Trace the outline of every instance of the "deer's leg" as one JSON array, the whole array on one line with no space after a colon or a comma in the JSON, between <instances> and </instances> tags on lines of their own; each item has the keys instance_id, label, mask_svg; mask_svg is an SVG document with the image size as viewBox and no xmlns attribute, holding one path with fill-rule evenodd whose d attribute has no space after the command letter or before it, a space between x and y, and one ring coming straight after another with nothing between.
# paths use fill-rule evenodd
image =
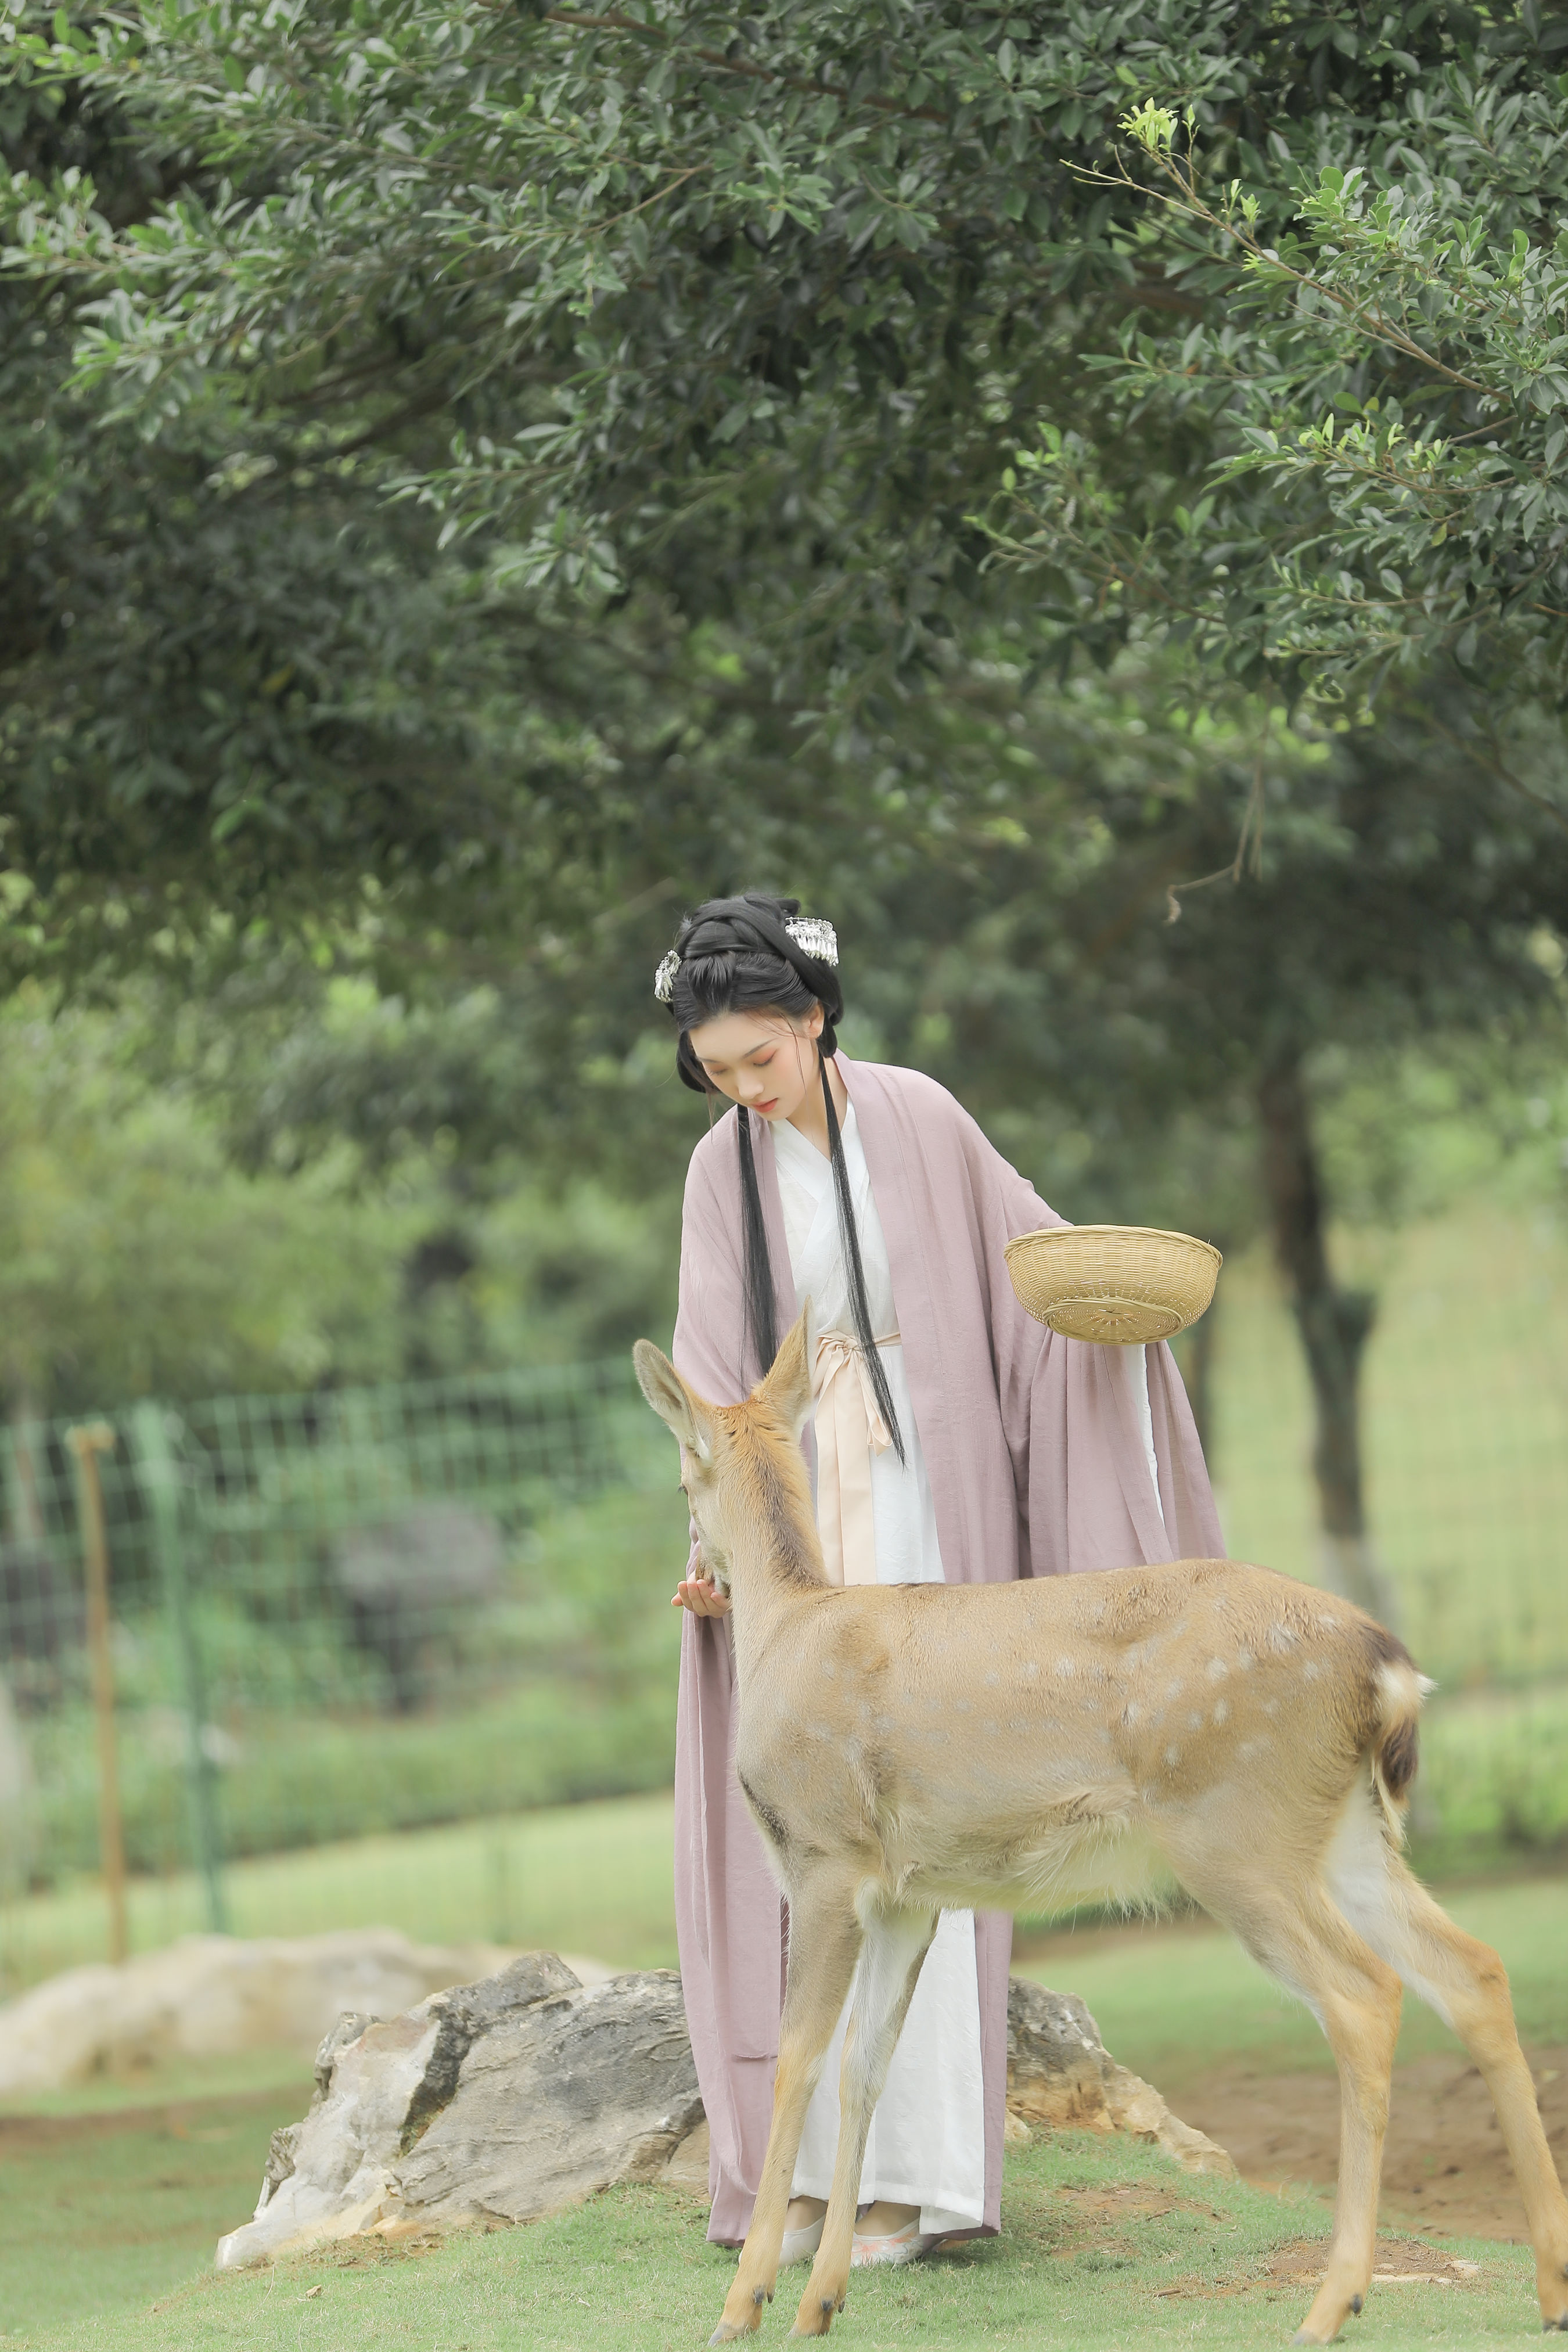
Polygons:
<instances>
[{"instance_id":1,"label":"deer's leg","mask_svg":"<svg viewBox=\"0 0 1568 2352\"><path fill-rule=\"evenodd\" d=\"M871 2121L924 1959L936 1931L939 1914L923 1910L877 1915L867 1924L855 1998L845 2039L839 2093L840 2126L832 2186L822 2238L792 2333L799 2336L825 2336L847 2294L858 2198Z\"/></svg>"},{"instance_id":2,"label":"deer's leg","mask_svg":"<svg viewBox=\"0 0 1568 2352\"><path fill-rule=\"evenodd\" d=\"M713 2344L729 2342L759 2326L763 2306L773 2294L790 2189L805 2120L829 2040L844 2006L863 1934L855 1908L855 1881L847 1872L822 1872L790 1888L789 1961L770 2134L752 2218Z\"/></svg>"},{"instance_id":3,"label":"deer's leg","mask_svg":"<svg viewBox=\"0 0 1568 2352\"><path fill-rule=\"evenodd\" d=\"M1325 2277L1294 2342L1323 2346L1332 2342L1348 2316L1362 2310L1373 2273L1383 2147L1387 2123L1393 2059L1401 2011L1400 1979L1356 1933L1315 1880L1264 1886L1242 1880L1232 1864L1215 1873L1220 1883L1205 1887L1191 1876L1187 1883L1206 1906L1228 1922L1261 1965L1310 2005L1330 2041L1341 2084L1341 2150L1333 2227Z\"/></svg>"},{"instance_id":4,"label":"deer's leg","mask_svg":"<svg viewBox=\"0 0 1568 2352\"><path fill-rule=\"evenodd\" d=\"M1498 1954L1457 1928L1379 1832L1375 1848L1354 1823L1356 1853L1346 1856L1347 1837L1342 1832L1329 1870L1335 1894L1366 1941L1459 2036L1490 2089L1525 2208L1537 2265L1538 2293L1544 2328L1568 2333L1568 2207L1541 2121L1530 2069L1519 2044L1506 1973Z\"/></svg>"}]
</instances>

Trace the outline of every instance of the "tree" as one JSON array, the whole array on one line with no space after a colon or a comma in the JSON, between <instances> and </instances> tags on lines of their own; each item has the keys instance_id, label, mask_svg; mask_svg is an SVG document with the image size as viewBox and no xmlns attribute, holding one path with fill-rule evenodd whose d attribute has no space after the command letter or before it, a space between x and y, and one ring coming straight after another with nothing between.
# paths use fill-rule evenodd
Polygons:
<instances>
[{"instance_id":1,"label":"tree","mask_svg":"<svg viewBox=\"0 0 1568 2352\"><path fill-rule=\"evenodd\" d=\"M1405 683L1450 660L1479 686L1531 696L1558 710L1568 695L1568 502L1559 461L1568 440L1568 23L1529 5L1518 13L1447 11L1452 45L1421 69L1394 73L1382 104L1282 118L1244 179L1234 149L1152 94L1122 120L1126 143L1090 180L1142 198L1131 247L1201 298L1188 324L1147 311L1125 321L1117 352L1097 355L1105 409L1090 431L1053 430L1027 447L992 521L1007 558L1082 596L1184 634L1209 669L1369 703L1390 677ZM1185 438L1195 464L1112 478L1106 454L1126 434L1170 449Z\"/></svg>"},{"instance_id":2,"label":"tree","mask_svg":"<svg viewBox=\"0 0 1568 2352\"><path fill-rule=\"evenodd\" d=\"M1443 173L1484 128L1505 136L1492 193L1537 229L1550 225L1559 163L1536 193L1531 167L1555 152L1548 32L1532 19L1409 0L1370 19L1340 0L1266 6L1169 0L1074 11L916 0L894 11L776 0L740 23L705 5L651 0L605 13L401 1L369 26L348 5L132 10L70 32L18 0L16 71L121 108L180 189L118 228L85 187L32 173L15 197L16 266L25 278L79 286L78 362L112 409L154 436L216 403L277 427L308 421L322 450L377 448L390 485L485 543L493 576L581 612L657 587L687 617L733 618L760 641L805 708L875 711L983 611L1038 614L1039 589L984 568L987 541L973 521L1043 433L1076 434L1084 452L1038 512L1059 586L1042 644L1114 647L1141 612L1190 617L1162 579L1194 535L1213 563L1219 531L1195 522L1215 462L1260 455L1237 436L1231 353L1261 352L1262 388L1320 365L1311 334L1279 352L1236 324L1238 275L1228 218L1202 219L1178 186L1164 215L1113 165L1117 122L1141 90L1171 102L1142 114L1152 172L1189 106L1213 176L1286 177L1302 159L1403 156L1428 121ZM1293 657L1268 627L1267 516L1279 484L1239 478L1247 562L1199 635L1210 660L1258 682ZM1470 253L1451 335L1482 306L1499 351L1552 309L1556 280L1528 256L1518 296ZM1435 193L1389 310L1394 322L1446 216ZM1075 541L1068 502L1097 519L1088 576L1057 558ZM1351 343L1368 327L1369 299L1330 290ZM1516 393L1549 393L1556 362L1532 352ZM1131 360L1166 389L1104 370L1126 325ZM1352 266L1387 279L1389 238L1381 232ZM1294 188L1272 195L1259 235L1300 208ZM1339 160L1338 236L1360 199ZM1485 593L1513 596L1507 561Z\"/></svg>"},{"instance_id":3,"label":"tree","mask_svg":"<svg viewBox=\"0 0 1568 2352\"><path fill-rule=\"evenodd\" d=\"M1290 1295L1317 1408L1316 1465L1327 1574L1344 1590L1385 1609L1363 1494L1358 1381L1373 1306L1336 1278L1327 1237L1333 1200L1321 1130L1328 1052L1363 1070L1411 1048L1476 1034L1492 1057L1534 1007L1561 1045L1563 946L1552 925L1568 881L1568 844L1528 802L1478 805L1462 751L1436 759L1422 730L1326 735L1254 714L1246 730L1173 707L1168 680L1123 662L1106 679L1035 689L1022 709L943 714L988 743L994 781L985 820L903 845L900 856L758 874L729 849L708 870L715 888L760 878L801 886L841 922L852 1016L847 1045L931 1069L978 1114L995 1140L1068 1216L1181 1225L1236 1249L1268 1230ZM564 949L552 971L526 971L461 1006L383 1011L359 1029L301 1019L297 997L226 1083L255 1149L277 1143L307 1160L348 1131L374 1159L445 1129L453 1164L480 1193L520 1162L567 1187L587 1164L672 1222L675 1191L702 1108L671 1084L668 1024L652 1004L647 978L669 924L662 908L623 935L631 952L606 958ZM1460 740L1471 723L1466 695L1450 688L1439 716ZM1228 862L1244 824L1254 846L1239 877Z\"/></svg>"},{"instance_id":4,"label":"tree","mask_svg":"<svg viewBox=\"0 0 1568 2352\"><path fill-rule=\"evenodd\" d=\"M1554 927L1568 898L1568 835L1528 802L1478 807L1463 752L1439 760L1415 725L1371 735L1262 740L1249 776L1237 759L1215 768L1213 790L1188 802L1105 795L1103 837L1064 891L1043 883L1026 803L1016 805L1018 832L983 905L966 900L950 871L895 902L885 952L904 973L927 1063L983 1116L1007 1104L1015 1154L1035 1170L1068 1120L1088 1148L1050 1194L1067 1213L1102 1215L1108 1193L1139 1222L1191 1223L1212 1233L1210 1177L1167 1155L1191 1121L1223 1171L1226 1138L1250 1138L1258 1153L1258 1192L1300 1332L1316 1408L1315 1463L1327 1581L1374 1610L1388 1608L1366 1519L1357 1390L1374 1302L1339 1285L1327 1249L1328 1200L1314 1109L1314 1066L1328 1045L1370 1057L1404 1045L1479 1032L1496 1050L1532 1005L1549 1016L1561 1052L1563 943ZM1321 789L1307 806L1290 802L1289 764L1317 751ZM1249 872L1221 863L1247 824L1261 827ZM1177 921L1146 919L1174 883L1207 872L1209 887L1176 887ZM1466 696L1451 688L1438 714L1457 740L1468 727ZM1039 1103L1034 1144L1016 1106Z\"/></svg>"}]
</instances>

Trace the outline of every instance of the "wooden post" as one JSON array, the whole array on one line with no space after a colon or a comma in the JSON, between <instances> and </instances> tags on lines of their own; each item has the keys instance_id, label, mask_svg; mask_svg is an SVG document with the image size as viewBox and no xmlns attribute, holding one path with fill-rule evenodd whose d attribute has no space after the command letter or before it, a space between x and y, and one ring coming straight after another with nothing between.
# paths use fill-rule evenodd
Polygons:
<instances>
[{"instance_id":1,"label":"wooden post","mask_svg":"<svg viewBox=\"0 0 1568 2352\"><path fill-rule=\"evenodd\" d=\"M86 1571L87 1630L91 1666L100 1769L99 1818L100 1863L109 1906L110 1958L117 1964L126 1959L128 1950L124 1852L119 1792L112 1664L110 1639L110 1571L101 1488L96 1455L114 1450L115 1437L111 1425L99 1423L71 1427L66 1438L76 1463L79 1520Z\"/></svg>"}]
</instances>

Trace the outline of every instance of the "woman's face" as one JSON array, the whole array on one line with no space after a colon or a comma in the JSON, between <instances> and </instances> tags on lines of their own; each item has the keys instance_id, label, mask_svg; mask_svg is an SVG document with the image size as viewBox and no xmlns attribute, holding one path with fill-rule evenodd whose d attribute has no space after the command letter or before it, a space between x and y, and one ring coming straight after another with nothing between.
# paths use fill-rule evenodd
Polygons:
<instances>
[{"instance_id":1,"label":"woman's face","mask_svg":"<svg viewBox=\"0 0 1568 2352\"><path fill-rule=\"evenodd\" d=\"M818 1079L819 1062L816 1043L825 1021L821 1003L815 1003L807 1014L793 1018L774 1010L726 1013L692 1027L689 1034L690 1047L710 1085L726 1097L771 1120L790 1120Z\"/></svg>"}]
</instances>

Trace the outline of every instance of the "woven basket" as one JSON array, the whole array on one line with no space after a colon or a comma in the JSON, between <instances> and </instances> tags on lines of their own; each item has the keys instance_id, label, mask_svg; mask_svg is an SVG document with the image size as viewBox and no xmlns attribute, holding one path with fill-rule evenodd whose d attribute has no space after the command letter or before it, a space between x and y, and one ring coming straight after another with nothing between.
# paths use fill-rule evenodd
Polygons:
<instances>
[{"instance_id":1,"label":"woven basket","mask_svg":"<svg viewBox=\"0 0 1568 2352\"><path fill-rule=\"evenodd\" d=\"M1185 1234L1152 1229L1088 1225L1048 1228L1013 1239L1005 1249L1009 1273L1017 1298L1031 1315L1064 1336L1100 1343L1131 1345L1169 1339L1198 1318L1211 1304L1222 1259L1219 1250Z\"/></svg>"}]
</instances>

